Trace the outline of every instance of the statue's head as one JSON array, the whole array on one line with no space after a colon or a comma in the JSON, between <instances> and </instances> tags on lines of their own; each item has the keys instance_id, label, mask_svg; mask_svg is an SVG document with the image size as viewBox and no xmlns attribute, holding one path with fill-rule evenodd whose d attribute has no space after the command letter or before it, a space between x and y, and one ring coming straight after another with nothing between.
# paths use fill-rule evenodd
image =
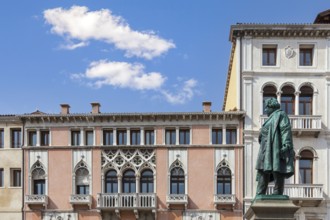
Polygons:
<instances>
[{"instance_id":1,"label":"statue's head","mask_svg":"<svg viewBox=\"0 0 330 220\"><path fill-rule=\"evenodd\" d=\"M275 111L275 110L280 109L280 105L277 100L278 99L272 98L268 98L270 99L266 99L265 104L265 111L268 117L269 116Z\"/></svg>"}]
</instances>

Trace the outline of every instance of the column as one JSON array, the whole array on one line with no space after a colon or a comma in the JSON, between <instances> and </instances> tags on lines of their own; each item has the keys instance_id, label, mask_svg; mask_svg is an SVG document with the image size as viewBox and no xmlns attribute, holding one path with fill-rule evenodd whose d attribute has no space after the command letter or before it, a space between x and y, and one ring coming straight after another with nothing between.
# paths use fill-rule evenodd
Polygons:
<instances>
[{"instance_id":1,"label":"column","mask_svg":"<svg viewBox=\"0 0 330 220\"><path fill-rule=\"evenodd\" d=\"M118 176L118 193L123 193L122 190L122 175L120 174L118 174L117 178Z\"/></svg>"},{"instance_id":2,"label":"column","mask_svg":"<svg viewBox=\"0 0 330 220\"><path fill-rule=\"evenodd\" d=\"M40 129L37 129L36 132L36 146L40 146Z\"/></svg>"},{"instance_id":3,"label":"column","mask_svg":"<svg viewBox=\"0 0 330 220\"><path fill-rule=\"evenodd\" d=\"M176 127L176 145L179 145L179 129L180 128Z\"/></svg>"},{"instance_id":4,"label":"column","mask_svg":"<svg viewBox=\"0 0 330 220\"><path fill-rule=\"evenodd\" d=\"M226 140L226 125L223 125L222 128L222 138L223 136L222 140L222 144L224 144L225 145L227 141Z\"/></svg>"},{"instance_id":5,"label":"column","mask_svg":"<svg viewBox=\"0 0 330 220\"><path fill-rule=\"evenodd\" d=\"M144 131L144 127L141 127L140 130L140 145L145 145L145 138Z\"/></svg>"},{"instance_id":6,"label":"column","mask_svg":"<svg viewBox=\"0 0 330 220\"><path fill-rule=\"evenodd\" d=\"M140 174L136 175L136 193L140 193L140 175L138 175Z\"/></svg>"},{"instance_id":7,"label":"column","mask_svg":"<svg viewBox=\"0 0 330 220\"><path fill-rule=\"evenodd\" d=\"M240 139L240 129L238 126L236 129L236 144L241 144Z\"/></svg>"},{"instance_id":8,"label":"column","mask_svg":"<svg viewBox=\"0 0 330 220\"><path fill-rule=\"evenodd\" d=\"M299 91L297 91L293 94L295 94L295 115L299 115L299 97L301 92Z\"/></svg>"},{"instance_id":9,"label":"column","mask_svg":"<svg viewBox=\"0 0 330 220\"><path fill-rule=\"evenodd\" d=\"M84 135L85 137L84 133L84 129L82 127L80 130L80 146L83 146L84 144L84 138L85 140Z\"/></svg>"},{"instance_id":10,"label":"column","mask_svg":"<svg viewBox=\"0 0 330 220\"><path fill-rule=\"evenodd\" d=\"M278 91L276 94L277 96L277 100L281 105L281 97L282 91Z\"/></svg>"},{"instance_id":11,"label":"column","mask_svg":"<svg viewBox=\"0 0 330 220\"><path fill-rule=\"evenodd\" d=\"M316 110L316 106L318 94L318 90L316 88L314 92L313 92L312 107L312 115L317 115L318 113Z\"/></svg>"},{"instance_id":12,"label":"column","mask_svg":"<svg viewBox=\"0 0 330 220\"><path fill-rule=\"evenodd\" d=\"M117 145L117 130L115 127L113 130L113 145Z\"/></svg>"},{"instance_id":13,"label":"column","mask_svg":"<svg viewBox=\"0 0 330 220\"><path fill-rule=\"evenodd\" d=\"M28 144L27 140L28 138L28 133L27 129L24 129L23 133L24 131L24 134L23 134L25 138L24 139L24 144L23 142L24 146L27 146ZM12 144L11 135L12 135L11 130L9 130L10 134L9 137L10 135L10 142L9 140L10 146L11 148ZM5 144L4 147L6 147Z\"/></svg>"},{"instance_id":14,"label":"column","mask_svg":"<svg viewBox=\"0 0 330 220\"><path fill-rule=\"evenodd\" d=\"M261 91L260 94L260 101L261 99L260 106L260 115L263 115L264 108L263 103L263 91Z\"/></svg>"},{"instance_id":15,"label":"column","mask_svg":"<svg viewBox=\"0 0 330 220\"><path fill-rule=\"evenodd\" d=\"M299 169L299 162L300 156L296 156L295 165L295 184L299 184L299 176L300 178Z\"/></svg>"},{"instance_id":16,"label":"column","mask_svg":"<svg viewBox=\"0 0 330 220\"><path fill-rule=\"evenodd\" d=\"M127 128L127 135L126 139L127 137L126 141L127 139L126 144L129 145L131 144L131 142L130 138L131 140L130 134L130 128Z\"/></svg>"}]
</instances>

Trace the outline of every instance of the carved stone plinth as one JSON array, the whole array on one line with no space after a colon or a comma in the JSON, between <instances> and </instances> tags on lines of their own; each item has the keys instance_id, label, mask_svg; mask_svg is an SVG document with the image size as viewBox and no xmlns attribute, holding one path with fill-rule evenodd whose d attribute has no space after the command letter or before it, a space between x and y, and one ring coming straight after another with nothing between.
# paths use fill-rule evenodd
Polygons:
<instances>
[{"instance_id":1,"label":"carved stone plinth","mask_svg":"<svg viewBox=\"0 0 330 220\"><path fill-rule=\"evenodd\" d=\"M247 211L245 215L244 216L245 219L250 220L295 220L294 216L295 212L300 208L298 206L294 205L292 201L288 199L274 198L272 199L270 195L267 199L267 197L257 198L256 199Z\"/></svg>"}]
</instances>

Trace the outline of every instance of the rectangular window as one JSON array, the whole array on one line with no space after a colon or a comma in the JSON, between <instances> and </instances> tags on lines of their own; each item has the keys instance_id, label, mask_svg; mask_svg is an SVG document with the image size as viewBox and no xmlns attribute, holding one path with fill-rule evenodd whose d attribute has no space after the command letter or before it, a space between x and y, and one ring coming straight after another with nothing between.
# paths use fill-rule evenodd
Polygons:
<instances>
[{"instance_id":1,"label":"rectangular window","mask_svg":"<svg viewBox=\"0 0 330 220\"><path fill-rule=\"evenodd\" d=\"M21 169L12 169L10 170L11 176L11 186L14 187L21 187L22 176L21 175Z\"/></svg>"},{"instance_id":2,"label":"rectangular window","mask_svg":"<svg viewBox=\"0 0 330 220\"><path fill-rule=\"evenodd\" d=\"M0 148L4 148L4 130L2 129L0 129Z\"/></svg>"},{"instance_id":3,"label":"rectangular window","mask_svg":"<svg viewBox=\"0 0 330 220\"><path fill-rule=\"evenodd\" d=\"M276 56L277 46L275 45L263 45L262 54L262 65L265 66L276 66Z\"/></svg>"},{"instance_id":4,"label":"rectangular window","mask_svg":"<svg viewBox=\"0 0 330 220\"><path fill-rule=\"evenodd\" d=\"M130 131L131 145L140 145L140 130L132 130Z\"/></svg>"},{"instance_id":5,"label":"rectangular window","mask_svg":"<svg viewBox=\"0 0 330 220\"><path fill-rule=\"evenodd\" d=\"M222 129L218 128L216 129L212 129L212 144L222 144Z\"/></svg>"},{"instance_id":6,"label":"rectangular window","mask_svg":"<svg viewBox=\"0 0 330 220\"><path fill-rule=\"evenodd\" d=\"M37 134L37 132L35 131L29 131L28 134L28 145L31 146L36 146Z\"/></svg>"},{"instance_id":7,"label":"rectangular window","mask_svg":"<svg viewBox=\"0 0 330 220\"><path fill-rule=\"evenodd\" d=\"M190 144L190 130L188 129L180 129L179 132L179 144Z\"/></svg>"},{"instance_id":8,"label":"rectangular window","mask_svg":"<svg viewBox=\"0 0 330 220\"><path fill-rule=\"evenodd\" d=\"M145 145L154 145L154 131L152 130L145 130Z\"/></svg>"},{"instance_id":9,"label":"rectangular window","mask_svg":"<svg viewBox=\"0 0 330 220\"><path fill-rule=\"evenodd\" d=\"M34 195L44 195L45 193L45 180L43 179L36 179L38 180L34 180L33 183L33 191Z\"/></svg>"},{"instance_id":10,"label":"rectangular window","mask_svg":"<svg viewBox=\"0 0 330 220\"><path fill-rule=\"evenodd\" d=\"M300 45L299 52L299 65L302 66L312 66L313 64L313 45Z\"/></svg>"},{"instance_id":11,"label":"rectangular window","mask_svg":"<svg viewBox=\"0 0 330 220\"><path fill-rule=\"evenodd\" d=\"M113 130L103 130L103 145L113 145Z\"/></svg>"},{"instance_id":12,"label":"rectangular window","mask_svg":"<svg viewBox=\"0 0 330 220\"><path fill-rule=\"evenodd\" d=\"M79 146L80 144L80 131L71 131L71 145L74 146Z\"/></svg>"},{"instance_id":13,"label":"rectangular window","mask_svg":"<svg viewBox=\"0 0 330 220\"><path fill-rule=\"evenodd\" d=\"M89 185L77 185L77 191L76 189L77 194L82 195L88 195L89 193Z\"/></svg>"},{"instance_id":14,"label":"rectangular window","mask_svg":"<svg viewBox=\"0 0 330 220\"><path fill-rule=\"evenodd\" d=\"M127 143L127 131L125 130L117 130L117 145L126 145Z\"/></svg>"},{"instance_id":15,"label":"rectangular window","mask_svg":"<svg viewBox=\"0 0 330 220\"><path fill-rule=\"evenodd\" d=\"M11 147L14 148L20 148L21 146L21 129L12 129L11 132Z\"/></svg>"},{"instance_id":16,"label":"rectangular window","mask_svg":"<svg viewBox=\"0 0 330 220\"><path fill-rule=\"evenodd\" d=\"M90 146L92 146L94 143L94 132L90 130L86 131L85 132L85 145Z\"/></svg>"},{"instance_id":17,"label":"rectangular window","mask_svg":"<svg viewBox=\"0 0 330 220\"><path fill-rule=\"evenodd\" d=\"M49 146L49 141L50 137L49 135L49 131L45 130L44 130L40 132L40 145L43 146Z\"/></svg>"},{"instance_id":18,"label":"rectangular window","mask_svg":"<svg viewBox=\"0 0 330 220\"><path fill-rule=\"evenodd\" d=\"M0 168L0 187L4 187L4 169L2 168Z\"/></svg>"},{"instance_id":19,"label":"rectangular window","mask_svg":"<svg viewBox=\"0 0 330 220\"><path fill-rule=\"evenodd\" d=\"M237 144L237 139L236 141L237 135L236 129L227 129L226 132L226 144Z\"/></svg>"},{"instance_id":20,"label":"rectangular window","mask_svg":"<svg viewBox=\"0 0 330 220\"><path fill-rule=\"evenodd\" d=\"M176 130L174 129L166 129L165 134L165 144L172 144L172 145L176 143Z\"/></svg>"}]
</instances>

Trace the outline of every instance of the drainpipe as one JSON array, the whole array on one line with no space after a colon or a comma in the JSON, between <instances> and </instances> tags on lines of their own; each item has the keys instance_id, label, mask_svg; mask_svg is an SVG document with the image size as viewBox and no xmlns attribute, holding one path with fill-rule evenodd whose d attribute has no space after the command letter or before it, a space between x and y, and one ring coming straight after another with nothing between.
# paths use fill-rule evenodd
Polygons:
<instances>
[{"instance_id":1,"label":"drainpipe","mask_svg":"<svg viewBox=\"0 0 330 220\"><path fill-rule=\"evenodd\" d=\"M25 220L24 205L25 186L25 169L24 170L25 164L24 150L25 136L25 119L21 119L22 121L23 126L22 137L22 142L21 146L22 152L22 167L21 165L22 171L22 184L21 182L22 190L22 206L21 210L22 214L22 220Z\"/></svg>"}]
</instances>

